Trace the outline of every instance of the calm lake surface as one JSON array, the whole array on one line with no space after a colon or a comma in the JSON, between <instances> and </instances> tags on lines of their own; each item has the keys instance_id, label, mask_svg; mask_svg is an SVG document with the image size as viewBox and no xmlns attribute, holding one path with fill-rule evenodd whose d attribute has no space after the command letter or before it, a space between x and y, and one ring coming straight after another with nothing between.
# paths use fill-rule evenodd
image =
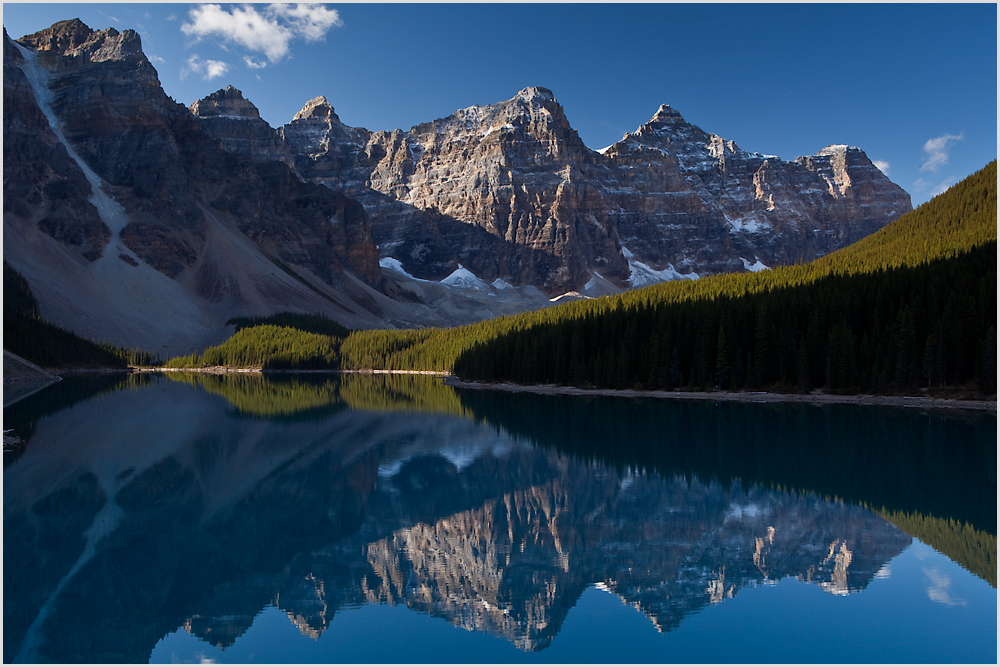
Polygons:
<instances>
[{"instance_id":1,"label":"calm lake surface","mask_svg":"<svg viewBox=\"0 0 1000 667\"><path fill-rule=\"evenodd\" d=\"M71 377L4 410L4 426L26 441L4 458L4 662L684 662L997 662L996 414L850 406L568 397L455 390L428 376L302 375L247 376Z\"/></svg>"}]
</instances>

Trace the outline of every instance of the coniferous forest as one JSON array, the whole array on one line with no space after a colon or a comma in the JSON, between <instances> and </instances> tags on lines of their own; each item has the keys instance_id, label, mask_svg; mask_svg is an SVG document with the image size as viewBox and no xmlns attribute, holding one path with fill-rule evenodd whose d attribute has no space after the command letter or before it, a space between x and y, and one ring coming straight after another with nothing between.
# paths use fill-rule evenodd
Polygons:
<instances>
[{"instance_id":1,"label":"coniferous forest","mask_svg":"<svg viewBox=\"0 0 1000 667\"><path fill-rule=\"evenodd\" d=\"M183 360L184 366L255 365L266 367L451 371L466 379L613 388L758 390L892 393L927 387L960 387L990 394L996 391L996 278L997 174L995 161L942 194L858 243L809 263L758 272L709 276L696 281L667 282L615 296L583 301L449 329L341 331L311 331L289 319L243 329L223 345Z\"/></svg>"}]
</instances>

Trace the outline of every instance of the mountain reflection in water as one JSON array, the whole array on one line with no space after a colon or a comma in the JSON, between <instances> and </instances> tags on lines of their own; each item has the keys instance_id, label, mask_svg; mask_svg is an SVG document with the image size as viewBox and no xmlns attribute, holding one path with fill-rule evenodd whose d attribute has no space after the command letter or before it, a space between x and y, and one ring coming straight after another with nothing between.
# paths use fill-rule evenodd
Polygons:
<instances>
[{"instance_id":1,"label":"mountain reflection in water","mask_svg":"<svg viewBox=\"0 0 1000 667\"><path fill-rule=\"evenodd\" d=\"M101 391L87 398L73 392L71 379L5 410L5 429L16 423L29 442L4 465L4 660L11 661L146 662L158 640L181 627L217 646L230 647L268 604L283 610L306 636L319 637L342 608L371 603L403 604L461 627L502 636L527 652L546 648L585 589L595 583L639 609L663 632L677 628L687 616L749 588L792 577L839 596L863 590L912 538L874 512L836 497L865 502L887 516L909 511L936 526L952 521L984 544L965 558L991 561L995 586L996 539L988 509L954 510L952 479L987 487L975 492L995 497L995 434L992 465L963 466L982 457L990 422L897 412L888 427L909 435L912 422L950 439L950 456L935 460L940 447L923 442L910 454L897 442L894 461L909 483L892 470L867 471L865 479L882 485L870 491L844 480L856 464L882 466L880 450L866 441L842 442L832 465L822 436L809 406L727 406L724 425L712 403L592 401L562 397L531 402L530 398L456 391L427 376L317 376L144 378L129 381L135 391ZM797 473L774 456L796 450L788 424L801 423L819 453ZM938 486L928 501L911 500L908 489L929 457ZM75 404L57 411L51 398L68 386ZM765 448L749 432L778 424Z\"/></svg>"}]
</instances>

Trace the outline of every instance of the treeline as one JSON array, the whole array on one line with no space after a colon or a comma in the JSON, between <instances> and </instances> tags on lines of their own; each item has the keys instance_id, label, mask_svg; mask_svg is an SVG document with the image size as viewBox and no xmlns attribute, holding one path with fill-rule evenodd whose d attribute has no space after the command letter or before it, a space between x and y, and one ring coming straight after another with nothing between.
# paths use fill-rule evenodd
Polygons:
<instances>
[{"instance_id":1,"label":"treeline","mask_svg":"<svg viewBox=\"0 0 1000 667\"><path fill-rule=\"evenodd\" d=\"M321 314L307 314L288 312L282 312L269 316L249 317L235 317L228 320L226 324L235 326L236 331L262 325L273 325L297 329L305 332L343 338L350 334L351 330L337 322Z\"/></svg>"},{"instance_id":2,"label":"treeline","mask_svg":"<svg viewBox=\"0 0 1000 667\"><path fill-rule=\"evenodd\" d=\"M200 355L195 354L169 359L163 366L167 368L198 368L218 366L270 369L303 370L336 368L340 339L325 335L312 333L289 327L266 324L240 330L222 344L207 349Z\"/></svg>"},{"instance_id":3,"label":"treeline","mask_svg":"<svg viewBox=\"0 0 1000 667\"><path fill-rule=\"evenodd\" d=\"M71 332L41 319L37 302L25 278L5 261L4 266L4 325L3 345L5 349L41 367L58 369L69 368L109 368L124 369L130 366L150 365L156 361L152 353L137 349L130 349L85 339Z\"/></svg>"}]
</instances>

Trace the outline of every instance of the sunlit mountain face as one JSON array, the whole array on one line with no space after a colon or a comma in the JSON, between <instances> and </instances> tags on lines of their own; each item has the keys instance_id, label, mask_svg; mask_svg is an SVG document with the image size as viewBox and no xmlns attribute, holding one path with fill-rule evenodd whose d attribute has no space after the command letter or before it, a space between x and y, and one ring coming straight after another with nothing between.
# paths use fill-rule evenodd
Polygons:
<instances>
[{"instance_id":1,"label":"sunlit mountain face","mask_svg":"<svg viewBox=\"0 0 1000 667\"><path fill-rule=\"evenodd\" d=\"M995 560L995 535L964 518L942 517L908 503L905 489L861 498L822 452L796 478L791 465L774 463L771 481L752 438L735 438L720 422L762 424L777 417L804 427L771 433L772 445L785 452L810 433L812 446L825 448L820 429L855 413L795 406L737 406L745 412L716 413L715 437L683 423L704 424L717 406L657 403L632 408L627 427L615 401L518 403L514 420L509 397L461 394L431 378L299 378L218 379L196 384L161 378L88 395L68 380L56 386L67 398L43 392L5 410L5 428L15 425L28 441L4 463L4 661L147 662L160 640L180 630L220 650L235 651L264 609L281 609L303 638L320 641L349 609L388 603L545 657L585 592L593 588L611 594L647 618L652 632L676 633L696 615L732 604L742 591L796 581L825 597L862 595L891 570L891 562L910 547L914 537L884 518L919 517L924 527L963 526L983 545L955 558L996 598L977 562ZM888 424L905 434L917 423L936 422L928 433L951 437L952 462L971 482L989 484L990 469L965 469L996 420L896 411ZM559 437L531 411L566 416L579 408L590 414L591 440L578 433ZM689 449L711 450L711 456L645 459L624 439L645 437L650 447L676 447L680 435ZM835 456L879 466L867 441L843 441ZM900 471L936 450L927 443L897 457ZM841 494L800 483L824 472ZM960 473L941 463L935 474L947 485ZM276 397L284 397L283 410L261 409ZM896 471L874 470L873 478L893 479ZM712 472L707 460L731 461ZM604 431L595 424L601 418L613 421ZM939 550L950 544L938 529Z\"/></svg>"}]
</instances>

